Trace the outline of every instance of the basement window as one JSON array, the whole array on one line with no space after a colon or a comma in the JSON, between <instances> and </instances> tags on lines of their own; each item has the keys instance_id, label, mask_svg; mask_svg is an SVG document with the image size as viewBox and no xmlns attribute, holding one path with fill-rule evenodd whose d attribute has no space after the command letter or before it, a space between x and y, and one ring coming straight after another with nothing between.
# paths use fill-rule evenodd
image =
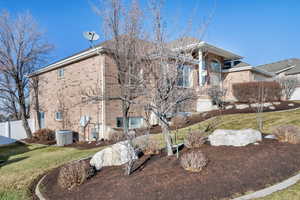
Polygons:
<instances>
[{"instance_id":1,"label":"basement window","mask_svg":"<svg viewBox=\"0 0 300 200\"><path fill-rule=\"evenodd\" d=\"M129 129L132 129L141 128L143 123L143 118L141 117L129 117ZM123 128L123 118L121 117L117 117L116 120L116 124L117 128Z\"/></svg>"}]
</instances>

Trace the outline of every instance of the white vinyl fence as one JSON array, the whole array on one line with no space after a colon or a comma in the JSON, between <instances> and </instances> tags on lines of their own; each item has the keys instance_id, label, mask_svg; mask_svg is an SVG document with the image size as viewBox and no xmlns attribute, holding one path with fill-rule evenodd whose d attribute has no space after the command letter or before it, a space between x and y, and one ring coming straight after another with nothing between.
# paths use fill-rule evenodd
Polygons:
<instances>
[{"instance_id":1,"label":"white vinyl fence","mask_svg":"<svg viewBox=\"0 0 300 200\"><path fill-rule=\"evenodd\" d=\"M0 123L0 136L2 136L13 139L18 140L23 139L27 137L26 134L24 127L23 129L22 121L20 120L18 121L13 121ZM35 126L34 121L33 119L29 119L28 122L30 127L33 133L35 130Z\"/></svg>"}]
</instances>

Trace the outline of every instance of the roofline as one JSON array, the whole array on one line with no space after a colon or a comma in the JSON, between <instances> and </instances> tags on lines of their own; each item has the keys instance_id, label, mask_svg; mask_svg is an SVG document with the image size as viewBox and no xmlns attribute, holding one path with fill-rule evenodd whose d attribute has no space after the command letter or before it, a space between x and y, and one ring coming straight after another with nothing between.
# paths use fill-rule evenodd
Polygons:
<instances>
[{"instance_id":1,"label":"roofline","mask_svg":"<svg viewBox=\"0 0 300 200\"><path fill-rule=\"evenodd\" d=\"M32 73L31 73L27 76L30 77L36 76L43 73L56 69L69 64L79 61L83 59L91 57L104 52L106 50L102 47L94 47L96 48L89 49L81 52L74 55L61 60L53 63Z\"/></svg>"},{"instance_id":2,"label":"roofline","mask_svg":"<svg viewBox=\"0 0 300 200\"><path fill-rule=\"evenodd\" d=\"M233 53L229 51L223 49L207 43L204 41L199 42L201 43L196 43L190 44L182 48L174 48L171 50L180 50L178 49L184 50L188 50L194 48L204 49L209 48L207 49L214 53L230 59L231 60L238 60L243 58L245 58L241 56Z\"/></svg>"},{"instance_id":3,"label":"roofline","mask_svg":"<svg viewBox=\"0 0 300 200\"><path fill-rule=\"evenodd\" d=\"M277 71L273 73L278 74L287 70L291 69L295 67L295 65L288 67Z\"/></svg>"},{"instance_id":4,"label":"roofline","mask_svg":"<svg viewBox=\"0 0 300 200\"><path fill-rule=\"evenodd\" d=\"M208 48L210 50L214 53L218 54L226 58L228 58L232 60L235 59L240 59L245 58L241 56L233 53L229 51L223 49L207 43L203 41L199 44L200 49L201 48L204 49Z\"/></svg>"},{"instance_id":5,"label":"roofline","mask_svg":"<svg viewBox=\"0 0 300 200\"><path fill-rule=\"evenodd\" d=\"M270 72L268 72L264 70L259 69L256 67L251 66L249 65L250 66L236 67L224 70L221 71L224 73L228 73L232 72L245 71L247 70L252 71L266 75L271 77L275 76L275 74Z\"/></svg>"}]
</instances>

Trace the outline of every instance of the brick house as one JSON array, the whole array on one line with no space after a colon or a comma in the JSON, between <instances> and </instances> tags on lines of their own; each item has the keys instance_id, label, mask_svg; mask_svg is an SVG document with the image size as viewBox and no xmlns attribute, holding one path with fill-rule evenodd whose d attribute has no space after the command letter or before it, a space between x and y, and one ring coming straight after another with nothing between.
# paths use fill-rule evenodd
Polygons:
<instances>
[{"instance_id":1,"label":"brick house","mask_svg":"<svg viewBox=\"0 0 300 200\"><path fill-rule=\"evenodd\" d=\"M287 59L275 62L257 66L257 69L261 69L270 73L273 73L273 78L288 77L292 77L297 79L300 80L300 59L294 58L289 58L291 59ZM291 96L290 100L300 100L300 85L298 85L298 86L295 90Z\"/></svg>"},{"instance_id":2,"label":"brick house","mask_svg":"<svg viewBox=\"0 0 300 200\"><path fill-rule=\"evenodd\" d=\"M56 130L59 129L70 129L79 133L81 139L87 140L92 139L92 132L97 132L100 138L107 138L110 131L115 128L121 128L122 122L121 103L117 100L109 100L84 103L84 98L81 91L96 86L101 94L114 93L118 93L118 86L115 84L111 84L114 80L112 79L113 75L117 73L117 69L112 58L107 52L107 48L102 44L93 49L88 49L44 67L31 74L30 77L38 77L40 81L39 90L40 113L36 116L35 112L31 111L32 118L36 119L39 117L41 127L45 127ZM183 38L187 41L185 49L193 49L190 56L192 59L191 65L184 66L181 86L194 88L199 98L190 104L187 111L194 112L202 112L208 110L212 105L210 100L206 92L208 87L215 85L222 85L228 90L226 98L229 101L235 101L232 92L232 83L260 80L271 77L273 74L264 70L254 67L246 63L241 61L242 57L231 52L204 42L190 38ZM143 126L143 119L144 113L142 108L135 106L130 109L130 116L129 123L130 128L138 128ZM178 42L176 40L166 44L170 50L176 50Z\"/></svg>"}]
</instances>

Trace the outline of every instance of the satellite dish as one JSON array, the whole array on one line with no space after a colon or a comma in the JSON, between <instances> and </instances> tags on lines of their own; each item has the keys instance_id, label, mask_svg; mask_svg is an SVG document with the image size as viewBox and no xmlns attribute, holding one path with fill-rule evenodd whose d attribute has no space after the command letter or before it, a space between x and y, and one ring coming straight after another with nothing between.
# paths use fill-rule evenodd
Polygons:
<instances>
[{"instance_id":1,"label":"satellite dish","mask_svg":"<svg viewBox=\"0 0 300 200\"><path fill-rule=\"evenodd\" d=\"M94 31L86 31L88 32L84 32L83 35L86 39L92 42L93 41L95 41L99 39L99 35Z\"/></svg>"}]
</instances>

